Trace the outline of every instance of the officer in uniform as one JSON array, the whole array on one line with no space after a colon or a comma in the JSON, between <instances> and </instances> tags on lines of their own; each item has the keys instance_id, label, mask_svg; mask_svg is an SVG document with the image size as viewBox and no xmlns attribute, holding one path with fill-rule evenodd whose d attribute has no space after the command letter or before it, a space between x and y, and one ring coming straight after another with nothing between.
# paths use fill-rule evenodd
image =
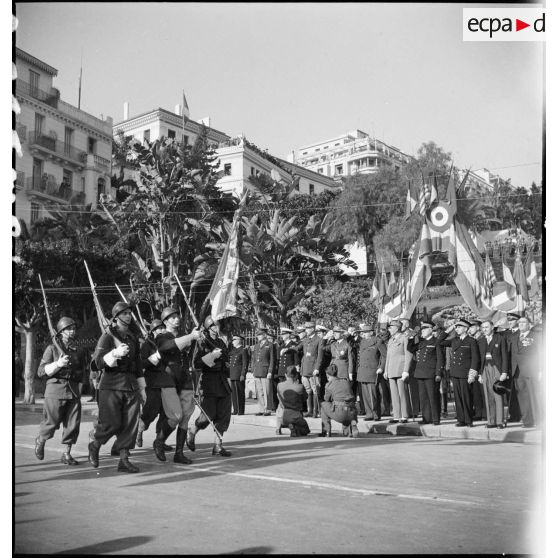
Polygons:
<instances>
[{"instance_id":1,"label":"officer in uniform","mask_svg":"<svg viewBox=\"0 0 558 558\"><path fill-rule=\"evenodd\" d=\"M487 420L487 412L485 404L485 400L483 391L483 387L481 383L481 374L479 373L472 385L473 395L473 400L474 420ZM482 336L481 328L482 322L479 320L470 320L471 325L468 331L468 335L474 338L478 344Z\"/></svg>"},{"instance_id":2,"label":"officer in uniform","mask_svg":"<svg viewBox=\"0 0 558 558\"><path fill-rule=\"evenodd\" d=\"M326 370L328 378L328 382L325 389L324 401L321 408L322 433L319 436L331 437L331 419L335 420L343 425L343 436L349 435L354 438L358 437L357 412L355 401L355 397L349 383L345 380L337 378L338 370L336 364L331 364Z\"/></svg>"},{"instance_id":3,"label":"officer in uniform","mask_svg":"<svg viewBox=\"0 0 558 558\"><path fill-rule=\"evenodd\" d=\"M365 421L377 420L381 420L381 398L386 398L385 387L385 382L382 382L381 375L385 364L386 346L378 337L373 334L373 330L371 326L363 324L360 329L361 338L358 347L356 371L356 379L358 380L363 397L363 401L365 410Z\"/></svg>"},{"instance_id":4,"label":"officer in uniform","mask_svg":"<svg viewBox=\"0 0 558 558\"><path fill-rule=\"evenodd\" d=\"M271 414L267 400L268 392L268 381L272 381L273 377L273 371L275 367L275 351L273 346L269 341L267 337L267 330L260 327L257 331L257 342L254 346L252 352L252 370L255 385L256 395L259 407L259 412L255 414L258 416L268 416Z\"/></svg>"},{"instance_id":5,"label":"officer in uniform","mask_svg":"<svg viewBox=\"0 0 558 558\"><path fill-rule=\"evenodd\" d=\"M450 326L439 337L440 344L445 347L452 347L452 356L450 368L450 375L454 389L457 421L456 426L460 427L467 426L473 426L472 384L477 376L480 365L480 356L477 341L466 333L471 323L461 318L455 324ZM448 337L448 333L455 331L455 335Z\"/></svg>"},{"instance_id":6,"label":"officer in uniform","mask_svg":"<svg viewBox=\"0 0 558 558\"><path fill-rule=\"evenodd\" d=\"M278 351L278 345L276 341L275 336L271 330L265 330L267 331L266 335L267 339L273 350L273 365L271 369L271 378L266 378L266 410L270 413L274 412L277 406L278 402L276 388L278 382L277 377Z\"/></svg>"},{"instance_id":7,"label":"officer in uniform","mask_svg":"<svg viewBox=\"0 0 558 558\"><path fill-rule=\"evenodd\" d=\"M165 450L165 441L176 427L176 446L173 460L175 463L190 464L191 460L183 454L187 434L188 422L195 408L192 375L189 369L188 356L189 350L196 340L202 336L198 329L193 329L191 333L180 336L178 334L181 321L178 310L173 307L165 307L161 314L161 319L166 329L155 338L156 347L160 360L160 379L166 384L160 388L162 406L165 410L165 416L161 421L154 444L154 449L157 460L166 461Z\"/></svg>"},{"instance_id":8,"label":"officer in uniform","mask_svg":"<svg viewBox=\"0 0 558 558\"><path fill-rule=\"evenodd\" d=\"M422 412L422 424L432 423L436 425L440 425L440 396L439 387L445 364L444 351L433 334L434 323L428 322L422 322L421 326L420 337L410 338L407 347L408 351L414 354L416 358L415 377L417 381Z\"/></svg>"},{"instance_id":9,"label":"officer in uniform","mask_svg":"<svg viewBox=\"0 0 558 558\"><path fill-rule=\"evenodd\" d=\"M280 329L281 339L279 343L278 365L277 372L278 383L285 381L288 367L295 366L298 372L300 361L299 353L297 349L297 344L294 338L294 334L293 330L284 327Z\"/></svg>"},{"instance_id":10,"label":"officer in uniform","mask_svg":"<svg viewBox=\"0 0 558 558\"><path fill-rule=\"evenodd\" d=\"M232 394L233 415L244 415L245 411L245 380L248 368L249 358L247 349L244 346L244 337L237 334L232 336L232 347L230 350L230 374Z\"/></svg>"},{"instance_id":11,"label":"officer in uniform","mask_svg":"<svg viewBox=\"0 0 558 558\"><path fill-rule=\"evenodd\" d=\"M349 381L349 378L352 378L354 373L354 355L349 343L344 337L345 332L343 328L337 325L333 328L333 339L331 343L324 346L324 355L329 354L331 358L331 364L335 364L338 372L336 377Z\"/></svg>"},{"instance_id":12,"label":"officer in uniform","mask_svg":"<svg viewBox=\"0 0 558 558\"><path fill-rule=\"evenodd\" d=\"M278 392L279 406L277 407L276 424L276 434L281 436L281 428L285 426L289 428L291 437L306 436L310 431L307 421L302 417L303 403L307 397L307 393L298 380L299 375L296 366L290 364L285 371L286 375L285 380L278 384Z\"/></svg>"},{"instance_id":13,"label":"officer in uniform","mask_svg":"<svg viewBox=\"0 0 558 558\"><path fill-rule=\"evenodd\" d=\"M222 436L229 426L231 417L231 390L229 372L229 357L226 344L219 336L217 326L209 315L204 321L205 337L197 341L194 358L194 366L201 371L198 389L200 395L202 412L197 418L193 426L188 428L187 444L191 451L195 451L195 436L199 430L205 429L209 424L208 417L213 422L217 431ZM221 438L216 433L215 442L211 455L230 456L230 452L223 447Z\"/></svg>"},{"instance_id":14,"label":"officer in uniform","mask_svg":"<svg viewBox=\"0 0 558 558\"><path fill-rule=\"evenodd\" d=\"M416 417L421 410L421 406L419 392L418 383L415 377L415 367L416 363L414 359L412 359L409 369L409 376L407 380L409 387L409 396L414 417ZM410 320L406 318L400 318L401 326L401 332L406 336L408 340L416 335L415 331L410 328Z\"/></svg>"},{"instance_id":15,"label":"officer in uniform","mask_svg":"<svg viewBox=\"0 0 558 558\"><path fill-rule=\"evenodd\" d=\"M113 447L120 452L120 460L117 467L118 471L135 473L140 470L128 460L129 451L135 447L140 409L140 402L146 402L146 387L140 353L139 341L129 329L132 318L131 306L124 302L117 302L112 309L112 316L115 327L109 327L109 331L102 334L92 357L98 369L104 369L99 385L98 422L93 435L93 439L89 444L89 460L93 467L98 468L99 448L115 434L117 438Z\"/></svg>"},{"instance_id":16,"label":"officer in uniform","mask_svg":"<svg viewBox=\"0 0 558 558\"><path fill-rule=\"evenodd\" d=\"M360 383L356 380L356 371L358 356L358 349L360 341L360 330L353 326L348 326L345 338L349 345L353 364L353 371L352 380L349 379L354 394L357 399L357 410L359 415L365 415L366 411L364 405L362 391ZM389 412L385 414L389 414Z\"/></svg>"},{"instance_id":17,"label":"officer in uniform","mask_svg":"<svg viewBox=\"0 0 558 558\"><path fill-rule=\"evenodd\" d=\"M35 441L35 455L40 460L44 460L44 448L46 440L52 438L56 430L63 424L62 442L66 447L61 458L62 463L68 465L76 465L80 463L71 456L71 448L76 442L79 434L81 418L80 384L83 380L84 371L87 365L84 351L76 348L73 342L76 329L74 321L68 317L61 317L56 326L56 333L62 353L58 349L54 343L47 346L42 357L38 370L39 377L47 376L44 398L43 418L39 428L39 434Z\"/></svg>"},{"instance_id":18,"label":"officer in uniform","mask_svg":"<svg viewBox=\"0 0 558 558\"><path fill-rule=\"evenodd\" d=\"M506 339L508 350L508 358L511 363L511 343L512 345L514 335L519 335L518 320L520 319L520 315L514 312L510 312L506 315L508 328L503 333ZM509 422L520 422L522 413L520 409L515 382L512 382L511 391L508 396L508 408Z\"/></svg>"},{"instance_id":19,"label":"officer in uniform","mask_svg":"<svg viewBox=\"0 0 558 558\"><path fill-rule=\"evenodd\" d=\"M322 359L322 338L316 334L315 328L315 324L311 322L305 322L304 324L306 335L299 346L302 350L301 369L302 384L307 392L308 398L307 407L308 405L308 411L305 416L318 417L318 381L320 364Z\"/></svg>"}]
</instances>

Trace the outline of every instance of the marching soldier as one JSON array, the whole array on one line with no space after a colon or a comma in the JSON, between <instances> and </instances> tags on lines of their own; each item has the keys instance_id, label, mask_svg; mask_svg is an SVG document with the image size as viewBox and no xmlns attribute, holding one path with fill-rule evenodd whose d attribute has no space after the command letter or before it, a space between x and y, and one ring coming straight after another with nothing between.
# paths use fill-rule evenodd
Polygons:
<instances>
[{"instance_id":1,"label":"marching soldier","mask_svg":"<svg viewBox=\"0 0 558 558\"><path fill-rule=\"evenodd\" d=\"M35 455L40 460L44 460L44 447L47 440L53 437L55 431L63 424L62 442L66 447L60 460L64 464L74 466L80 463L71 456L71 448L76 442L79 434L81 417L80 383L82 383L86 364L84 351L76 348L74 342L76 328L73 320L68 317L61 317L56 326L56 333L59 338L59 344L65 353L61 354L54 343L47 346L42 357L38 370L39 377L47 376L44 398L43 418L39 428L39 434L35 441Z\"/></svg>"},{"instance_id":2,"label":"marching soldier","mask_svg":"<svg viewBox=\"0 0 558 558\"><path fill-rule=\"evenodd\" d=\"M188 428L187 445L191 451L195 451L195 436L199 430L205 429L209 424L209 418L213 423L220 436L216 434L215 441L211 454L227 457L232 453L223 447L221 437L228 428L231 417L231 388L229 380L229 357L225 342L219 337L217 326L209 315L204 322L204 326L207 336L197 341L194 363L195 368L201 370L200 380L197 388L200 395L202 412L197 418L193 426Z\"/></svg>"},{"instance_id":3,"label":"marching soldier","mask_svg":"<svg viewBox=\"0 0 558 558\"><path fill-rule=\"evenodd\" d=\"M477 341L467 334L471 323L461 318L455 324L450 326L439 337L440 344L445 347L452 347L452 356L450 368L450 375L454 389L457 421L456 427L473 426L472 384L478 374L480 363L480 358ZM448 333L455 331L455 335L448 337Z\"/></svg>"},{"instance_id":4,"label":"marching soldier","mask_svg":"<svg viewBox=\"0 0 558 558\"><path fill-rule=\"evenodd\" d=\"M444 351L433 334L434 325L430 322L422 322L421 327L420 338L409 338L407 348L409 352L415 354L416 360L415 375L418 385L420 401L422 412L422 424L432 423L436 425L440 425L440 407L439 386L445 365Z\"/></svg>"},{"instance_id":5,"label":"marching soldier","mask_svg":"<svg viewBox=\"0 0 558 558\"><path fill-rule=\"evenodd\" d=\"M367 324L360 327L361 337L358 349L356 372L356 378L360 385L365 411L365 421L381 420L381 402L380 397L385 398L385 382L382 382L382 373L384 369L386 352L386 347L382 340L373 335L373 328ZM350 376L350 380L354 379Z\"/></svg>"},{"instance_id":6,"label":"marching soldier","mask_svg":"<svg viewBox=\"0 0 558 558\"><path fill-rule=\"evenodd\" d=\"M244 415L245 409L245 380L248 368L249 358L247 349L243 346L244 338L240 335L233 335L232 340L232 348L230 351L230 374L232 394L233 415Z\"/></svg>"},{"instance_id":7,"label":"marching soldier","mask_svg":"<svg viewBox=\"0 0 558 558\"><path fill-rule=\"evenodd\" d=\"M161 461L166 461L165 450L165 441L177 427L175 454L173 459L174 463L188 464L192 462L183 452L187 434L188 422L195 408L192 375L189 369L188 356L188 350L201 335L198 329L193 329L191 333L182 336L178 335L181 320L177 309L173 307L165 307L161 314L161 320L164 324L165 330L155 337L156 349L155 359L159 355L160 367L158 371L158 377L161 384L160 391L161 403L166 415L162 420L153 445L156 457Z\"/></svg>"},{"instance_id":8,"label":"marching soldier","mask_svg":"<svg viewBox=\"0 0 558 558\"><path fill-rule=\"evenodd\" d=\"M324 400L321 409L322 432L320 436L327 437L331 437L331 419L341 423L343 426L343 436L350 436L354 438L358 437L357 415L357 411L355 403L355 397L349 383L345 380L337 378L338 370L336 364L331 364L326 371L328 378L325 391Z\"/></svg>"},{"instance_id":9,"label":"marching soldier","mask_svg":"<svg viewBox=\"0 0 558 558\"><path fill-rule=\"evenodd\" d=\"M136 473L140 469L128 461L129 451L135 447L140 409L140 401L146 402L145 382L138 339L130 332L129 328L132 318L131 308L127 303L117 302L112 309L114 327L110 327L108 332L103 333L98 342L93 356L97 369L104 369L99 385L98 422L93 435L93 439L89 444L89 460L93 467L98 468L100 447L114 435L118 436L113 447L120 452L120 460L117 467L118 471Z\"/></svg>"},{"instance_id":10,"label":"marching soldier","mask_svg":"<svg viewBox=\"0 0 558 558\"><path fill-rule=\"evenodd\" d=\"M267 397L268 394L267 383L273 379L273 371L275 367L275 352L274 348L267 338L267 331L263 328L257 329L257 341L252 350L252 358L251 360L257 400L259 407L259 412L255 414L258 416L269 416L271 413L268 406Z\"/></svg>"},{"instance_id":11,"label":"marching soldier","mask_svg":"<svg viewBox=\"0 0 558 558\"><path fill-rule=\"evenodd\" d=\"M315 328L315 324L311 322L305 322L304 325L306 335L302 341L301 346L303 355L301 361L301 375L302 383L308 395L308 401L307 403L308 409L306 416L318 417L318 380L320 363L322 356L322 346L321 339L316 333Z\"/></svg>"}]
</instances>

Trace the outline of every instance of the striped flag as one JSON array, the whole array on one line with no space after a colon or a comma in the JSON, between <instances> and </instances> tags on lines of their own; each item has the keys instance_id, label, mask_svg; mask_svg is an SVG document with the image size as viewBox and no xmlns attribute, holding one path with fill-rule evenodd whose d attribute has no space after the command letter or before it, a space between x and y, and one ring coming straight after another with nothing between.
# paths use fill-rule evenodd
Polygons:
<instances>
[{"instance_id":1,"label":"striped flag","mask_svg":"<svg viewBox=\"0 0 558 558\"><path fill-rule=\"evenodd\" d=\"M390 299L393 300L398 291L398 288L396 280L394 270L393 272L393 268L390 273L390 277L388 285L387 294Z\"/></svg>"},{"instance_id":2,"label":"striped flag","mask_svg":"<svg viewBox=\"0 0 558 558\"><path fill-rule=\"evenodd\" d=\"M483 281L482 292L484 297L490 301L492 301L493 293L493 289L496 282L496 276L487 251L485 257L485 266L483 276Z\"/></svg>"},{"instance_id":3,"label":"striped flag","mask_svg":"<svg viewBox=\"0 0 558 558\"><path fill-rule=\"evenodd\" d=\"M190 112L189 108L184 91L183 89L183 102L182 111L183 121L189 119L190 117Z\"/></svg>"},{"instance_id":4,"label":"striped flag","mask_svg":"<svg viewBox=\"0 0 558 558\"><path fill-rule=\"evenodd\" d=\"M538 273L537 275L536 265L531 250L527 257L525 265L525 273L528 284L530 288L530 295L533 299L539 292Z\"/></svg>"},{"instance_id":5,"label":"striped flag","mask_svg":"<svg viewBox=\"0 0 558 558\"><path fill-rule=\"evenodd\" d=\"M384 304L385 300L388 296L389 289L387 277L385 270L385 267L382 263L382 268L379 287L379 299L380 305Z\"/></svg>"},{"instance_id":6,"label":"striped flag","mask_svg":"<svg viewBox=\"0 0 558 558\"><path fill-rule=\"evenodd\" d=\"M419 211L420 215L425 216L427 211L431 207L438 197L437 190L436 186L430 183L424 183L420 193L419 202Z\"/></svg>"},{"instance_id":7,"label":"striped flag","mask_svg":"<svg viewBox=\"0 0 558 558\"><path fill-rule=\"evenodd\" d=\"M208 299L211 305L211 317L216 322L219 320L237 315L236 296L237 298L237 286L240 266L239 247L239 234L240 218L246 197L245 193L234 216L230 236L222 256L208 296Z\"/></svg>"},{"instance_id":8,"label":"striped flag","mask_svg":"<svg viewBox=\"0 0 558 558\"><path fill-rule=\"evenodd\" d=\"M507 297L510 299L515 299L517 294L516 285L512 274L510 269L505 263L502 258L502 263L503 279L505 283Z\"/></svg>"},{"instance_id":9,"label":"striped flag","mask_svg":"<svg viewBox=\"0 0 558 558\"><path fill-rule=\"evenodd\" d=\"M529 301L529 297L527 281L525 275L524 268L521 261L521 257L518 250L517 252L513 274L513 278L517 288L517 302L516 306L518 311L521 312L525 310L525 306Z\"/></svg>"},{"instance_id":10,"label":"striped flag","mask_svg":"<svg viewBox=\"0 0 558 558\"><path fill-rule=\"evenodd\" d=\"M375 276L371 287L370 296L370 301L374 302L378 297L379 296L378 279L378 271L376 271L376 275Z\"/></svg>"},{"instance_id":11,"label":"striped flag","mask_svg":"<svg viewBox=\"0 0 558 558\"><path fill-rule=\"evenodd\" d=\"M415 209L418 204L418 202L414 195L412 191L411 180L408 180L408 188L407 193L406 204L405 219L409 218Z\"/></svg>"}]
</instances>

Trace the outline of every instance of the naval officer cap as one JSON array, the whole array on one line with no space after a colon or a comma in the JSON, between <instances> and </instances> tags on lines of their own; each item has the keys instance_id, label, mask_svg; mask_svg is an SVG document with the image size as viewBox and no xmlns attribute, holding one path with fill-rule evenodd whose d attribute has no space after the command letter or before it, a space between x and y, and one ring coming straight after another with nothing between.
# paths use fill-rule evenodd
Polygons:
<instances>
[{"instance_id":1,"label":"naval officer cap","mask_svg":"<svg viewBox=\"0 0 558 558\"><path fill-rule=\"evenodd\" d=\"M361 324L359 331L362 333L363 332L372 332L373 330L372 326L364 324Z\"/></svg>"},{"instance_id":2,"label":"naval officer cap","mask_svg":"<svg viewBox=\"0 0 558 558\"><path fill-rule=\"evenodd\" d=\"M455 327L460 326L468 328L471 326L471 323L468 321L464 319L460 319L456 322Z\"/></svg>"},{"instance_id":3,"label":"naval officer cap","mask_svg":"<svg viewBox=\"0 0 558 558\"><path fill-rule=\"evenodd\" d=\"M333 332L344 333L345 331L341 326L337 325L333 328Z\"/></svg>"},{"instance_id":4,"label":"naval officer cap","mask_svg":"<svg viewBox=\"0 0 558 558\"><path fill-rule=\"evenodd\" d=\"M236 334L231 337L233 338L231 339L236 340L234 339L243 341L244 339L244 337L243 336L239 334Z\"/></svg>"},{"instance_id":5,"label":"naval officer cap","mask_svg":"<svg viewBox=\"0 0 558 558\"><path fill-rule=\"evenodd\" d=\"M303 324L304 329L308 329L312 328L313 329L315 328L315 324L312 322L308 321Z\"/></svg>"},{"instance_id":6,"label":"naval officer cap","mask_svg":"<svg viewBox=\"0 0 558 558\"><path fill-rule=\"evenodd\" d=\"M507 314L508 320L519 320L521 316L519 314L511 312L508 312Z\"/></svg>"},{"instance_id":7,"label":"naval officer cap","mask_svg":"<svg viewBox=\"0 0 558 558\"><path fill-rule=\"evenodd\" d=\"M394 319L389 322L389 326L391 327L392 326L401 327L402 325L401 321L398 319Z\"/></svg>"},{"instance_id":8,"label":"naval officer cap","mask_svg":"<svg viewBox=\"0 0 558 558\"><path fill-rule=\"evenodd\" d=\"M422 329L429 328L434 328L434 324L431 322L427 321L423 321L421 324L420 328Z\"/></svg>"}]
</instances>

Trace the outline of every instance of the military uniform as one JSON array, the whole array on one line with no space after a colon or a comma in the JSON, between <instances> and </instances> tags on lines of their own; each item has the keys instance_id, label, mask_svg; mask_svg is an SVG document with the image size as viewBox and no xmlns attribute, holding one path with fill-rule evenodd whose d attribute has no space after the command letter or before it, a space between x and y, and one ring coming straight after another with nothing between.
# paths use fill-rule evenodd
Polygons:
<instances>
[{"instance_id":1,"label":"military uniform","mask_svg":"<svg viewBox=\"0 0 558 558\"><path fill-rule=\"evenodd\" d=\"M105 332L99 340L92 358L98 369L104 369L99 385L99 410L98 423L94 433L94 440L101 445L107 442L114 434L117 438L113 446L115 450L134 449L137 432L140 409L139 387L137 379L144 376L138 339L129 331L121 334L113 329L111 334ZM129 353L125 356L116 359L114 366L108 366L104 359L106 355L116 348L118 344L115 338L121 343L128 345Z\"/></svg>"},{"instance_id":2,"label":"military uniform","mask_svg":"<svg viewBox=\"0 0 558 558\"><path fill-rule=\"evenodd\" d=\"M229 381L229 371L227 367L229 363L229 355L225 342L219 338L197 340L194 362L195 368L201 370L200 379L198 388L201 401L201 407L213 422L218 432L222 435L229 427L231 415L231 387ZM221 355L212 366L205 363L203 358L213 352L216 348L221 350ZM204 429L210 423L202 412L195 421L196 429Z\"/></svg>"},{"instance_id":3,"label":"military uniform","mask_svg":"<svg viewBox=\"0 0 558 558\"><path fill-rule=\"evenodd\" d=\"M404 333L398 332L389 338L387 343L384 372L384 376L389 380L392 406L393 406L393 420L398 420L406 421L411 414L408 385L405 380L409 377L409 372L412 360L412 354L407 350L408 338Z\"/></svg>"},{"instance_id":4,"label":"military uniform","mask_svg":"<svg viewBox=\"0 0 558 558\"><path fill-rule=\"evenodd\" d=\"M322 339L315 332L312 336L306 337L302 340L301 347L302 356L301 361L301 375L302 383L308 395L308 414L312 416L318 416L318 378L313 375L314 370L320 370L323 351Z\"/></svg>"},{"instance_id":5,"label":"military uniform","mask_svg":"<svg viewBox=\"0 0 558 558\"><path fill-rule=\"evenodd\" d=\"M419 391L420 405L422 410L423 422L430 423L439 424L440 420L440 401L439 382L435 381L437 376L441 378L443 374L445 365L444 350L433 335L428 338L421 338L417 343L414 337L409 339L407 347L408 351L415 355L416 362L414 374L418 384Z\"/></svg>"},{"instance_id":6,"label":"military uniform","mask_svg":"<svg viewBox=\"0 0 558 558\"><path fill-rule=\"evenodd\" d=\"M307 393L301 384L287 377L285 380L278 384L277 390L279 402L280 403L277 409L276 422L278 433L280 433L281 427L290 427L292 437L307 435L310 431L307 421L303 418L302 413L304 400L307 398Z\"/></svg>"},{"instance_id":7,"label":"military uniform","mask_svg":"<svg viewBox=\"0 0 558 558\"><path fill-rule=\"evenodd\" d=\"M299 352L297 348L297 343L291 339L285 344L280 344L278 348L279 350L277 375L280 382L285 381L286 377L287 368L291 366L300 366L300 359Z\"/></svg>"},{"instance_id":8,"label":"military uniform","mask_svg":"<svg viewBox=\"0 0 558 558\"><path fill-rule=\"evenodd\" d=\"M325 387L324 402L322 403L321 410L322 431L326 433L331 431L331 418L346 427L353 423L356 431L357 415L357 411L355 401L355 397L348 381L334 377L332 377ZM348 435L348 431L344 429L344 435ZM358 430L352 434L358 434Z\"/></svg>"},{"instance_id":9,"label":"military uniform","mask_svg":"<svg viewBox=\"0 0 558 558\"><path fill-rule=\"evenodd\" d=\"M232 347L229 352L230 358L230 375L232 394L233 415L244 415L245 411L245 380L248 368L249 359L246 347Z\"/></svg>"},{"instance_id":10,"label":"military uniform","mask_svg":"<svg viewBox=\"0 0 558 558\"><path fill-rule=\"evenodd\" d=\"M515 382L511 382L511 391L508 396L504 396L508 403L508 408L509 422L519 422L521 419L521 412L519 404ZM502 332L505 338L508 351L508 359L511 364L511 346L514 336L519 335L519 331L517 327L512 329L508 329Z\"/></svg>"},{"instance_id":11,"label":"military uniform","mask_svg":"<svg viewBox=\"0 0 558 558\"><path fill-rule=\"evenodd\" d=\"M85 350L78 349L71 344L67 346L60 342L61 347L70 359L69 365L59 369L54 374L46 376L45 367L52 363L56 362L61 355L54 344L48 345L43 354L38 370L38 377L48 376L47 377L44 396L43 419L39 427L39 437L44 441L52 438L56 430L63 424L62 444L73 445L77 442L80 429L81 417L80 385L84 378L84 371L87 366Z\"/></svg>"},{"instance_id":12,"label":"military uniform","mask_svg":"<svg viewBox=\"0 0 558 558\"><path fill-rule=\"evenodd\" d=\"M357 361L357 379L361 387L361 391L365 410L365 420L381 420L381 399L387 398L387 385L382 375L377 373L378 369L384 369L385 363L386 347L382 340L375 336L369 338L361 338L358 348Z\"/></svg>"},{"instance_id":13,"label":"military uniform","mask_svg":"<svg viewBox=\"0 0 558 558\"><path fill-rule=\"evenodd\" d=\"M268 383L273 380L267 378L268 374L272 375L275 368L276 351L272 343L265 339L256 343L252 350L252 357L251 361L252 371L254 378L256 393L260 413L265 414L270 414L269 406L273 404L268 402L268 396L269 390Z\"/></svg>"},{"instance_id":14,"label":"military uniform","mask_svg":"<svg viewBox=\"0 0 558 558\"><path fill-rule=\"evenodd\" d=\"M457 421L459 425L464 425L471 426L473 422L472 384L468 382L470 369L478 372L480 365L480 358L477 341L467 334L462 338L457 336L448 338L447 332L443 332L439 338L440 344L445 347L451 347L452 353L450 368L450 375L454 389Z\"/></svg>"}]
</instances>

